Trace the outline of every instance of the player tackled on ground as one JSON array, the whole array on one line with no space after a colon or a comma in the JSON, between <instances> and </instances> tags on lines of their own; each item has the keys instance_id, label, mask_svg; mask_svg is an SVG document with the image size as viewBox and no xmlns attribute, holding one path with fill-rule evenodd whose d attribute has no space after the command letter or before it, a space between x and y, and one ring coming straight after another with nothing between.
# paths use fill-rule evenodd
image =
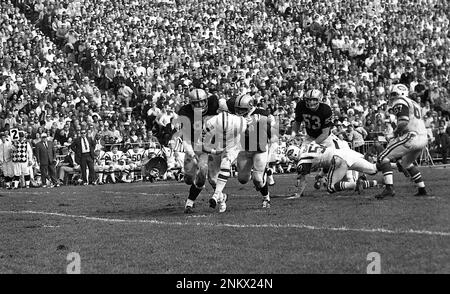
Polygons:
<instances>
[{"instance_id":1,"label":"player tackled on ground","mask_svg":"<svg viewBox=\"0 0 450 294\"><path fill-rule=\"evenodd\" d=\"M303 121L307 135L304 139L300 148L301 153L306 152L310 143L316 143L324 146L327 148L333 147L337 149L350 149L347 143L339 139L331 133L332 119L333 114L330 106L323 102L323 96L321 91L313 89L306 92L303 100L298 103L295 110L295 120L292 127L292 137L294 138L298 133L300 129L300 125ZM327 172L325 169L316 179L320 184L321 176Z\"/></svg>"},{"instance_id":2,"label":"player tackled on ground","mask_svg":"<svg viewBox=\"0 0 450 294\"><path fill-rule=\"evenodd\" d=\"M352 179L343 180L349 170L360 172L366 174L373 175L377 173L376 165L365 160L363 155L351 149L343 149L329 148L312 142L306 149L306 152L300 153L300 150L292 146L292 152L289 152L290 159L294 161L298 161L297 170L299 175L297 184L301 194L306 186L304 179L307 174L320 168L328 169L327 180L327 191L330 193L346 190L355 190L359 192L364 188L375 187L378 183L375 181L366 181L361 178L356 181Z\"/></svg>"}]
</instances>

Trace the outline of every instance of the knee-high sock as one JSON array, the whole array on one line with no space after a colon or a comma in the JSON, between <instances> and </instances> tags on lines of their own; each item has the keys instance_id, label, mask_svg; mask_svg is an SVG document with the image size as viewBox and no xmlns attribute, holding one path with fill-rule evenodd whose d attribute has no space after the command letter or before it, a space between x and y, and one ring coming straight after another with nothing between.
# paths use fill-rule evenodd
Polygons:
<instances>
[{"instance_id":1,"label":"knee-high sock","mask_svg":"<svg viewBox=\"0 0 450 294\"><path fill-rule=\"evenodd\" d=\"M30 181L31 179L30 175L26 175L24 176L25 184L27 187L30 185Z\"/></svg>"},{"instance_id":2,"label":"knee-high sock","mask_svg":"<svg viewBox=\"0 0 450 294\"><path fill-rule=\"evenodd\" d=\"M8 177L5 177L6 186L9 187L11 186L12 178L7 176Z\"/></svg>"},{"instance_id":3,"label":"knee-high sock","mask_svg":"<svg viewBox=\"0 0 450 294\"><path fill-rule=\"evenodd\" d=\"M227 181L231 174L231 170L226 168L222 168L219 173L216 185L214 196L219 197L221 196L227 182Z\"/></svg>"},{"instance_id":4,"label":"knee-high sock","mask_svg":"<svg viewBox=\"0 0 450 294\"><path fill-rule=\"evenodd\" d=\"M392 167L390 163L391 162L385 162L381 163L377 163L376 168L377 166L377 170L381 171L383 173L383 177L385 185L388 186L392 186L393 184L393 174Z\"/></svg>"},{"instance_id":5,"label":"knee-high sock","mask_svg":"<svg viewBox=\"0 0 450 294\"><path fill-rule=\"evenodd\" d=\"M333 191L336 192L347 190L351 190L355 189L356 185L356 183L354 182L350 182L340 181L336 183L335 183L333 187Z\"/></svg>"},{"instance_id":6,"label":"knee-high sock","mask_svg":"<svg viewBox=\"0 0 450 294\"><path fill-rule=\"evenodd\" d=\"M18 188L19 187L20 177L18 176L14 176L13 181L14 188Z\"/></svg>"},{"instance_id":7,"label":"knee-high sock","mask_svg":"<svg viewBox=\"0 0 450 294\"><path fill-rule=\"evenodd\" d=\"M376 180L365 180L361 183L363 183L363 189L366 189L371 188L377 186L377 184L378 184Z\"/></svg>"},{"instance_id":8,"label":"knee-high sock","mask_svg":"<svg viewBox=\"0 0 450 294\"><path fill-rule=\"evenodd\" d=\"M202 188L199 188L194 185L191 185L187 202L186 204L192 205L202 190Z\"/></svg>"},{"instance_id":9,"label":"knee-high sock","mask_svg":"<svg viewBox=\"0 0 450 294\"><path fill-rule=\"evenodd\" d=\"M270 200L269 191L269 186L267 181L266 180L264 187L259 190L261 194L262 195L264 200Z\"/></svg>"},{"instance_id":10,"label":"knee-high sock","mask_svg":"<svg viewBox=\"0 0 450 294\"><path fill-rule=\"evenodd\" d=\"M419 188L424 188L425 186L420 172L417 168L416 166L413 166L407 169L407 170L409 173L416 186Z\"/></svg>"}]
</instances>

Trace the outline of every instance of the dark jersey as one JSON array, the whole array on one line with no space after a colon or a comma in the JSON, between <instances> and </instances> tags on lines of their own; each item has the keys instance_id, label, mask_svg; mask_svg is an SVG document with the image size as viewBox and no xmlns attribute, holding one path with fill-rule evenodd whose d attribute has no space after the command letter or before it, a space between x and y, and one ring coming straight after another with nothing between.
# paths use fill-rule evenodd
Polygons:
<instances>
[{"instance_id":1,"label":"dark jersey","mask_svg":"<svg viewBox=\"0 0 450 294\"><path fill-rule=\"evenodd\" d=\"M217 115L219 108L219 99L215 95L208 97L207 109L206 113L202 114L202 120L195 121L197 120L194 116L194 109L191 104L183 105L177 114L181 117L187 117L190 123L191 129L191 136L190 140L192 144L195 138L194 133L194 129L201 133L203 129L203 120L205 117ZM183 123L183 119L181 119L181 123ZM182 125L182 128L186 126Z\"/></svg>"},{"instance_id":2,"label":"dark jersey","mask_svg":"<svg viewBox=\"0 0 450 294\"><path fill-rule=\"evenodd\" d=\"M295 120L299 123L303 121L305 124L305 128L308 135L313 138L317 138L321 134L323 129L331 126L332 122L332 111L330 106L324 103L320 103L317 110L312 110L306 107L306 101L300 101L297 105L295 111Z\"/></svg>"},{"instance_id":3,"label":"dark jersey","mask_svg":"<svg viewBox=\"0 0 450 294\"><path fill-rule=\"evenodd\" d=\"M267 117L271 114L269 111L264 109L257 108L252 111L249 117L253 118L251 122L245 132L245 138L244 147L246 151L265 152L268 148L267 146L272 133L271 129L273 122ZM236 115L235 108L235 102L236 98L232 98L227 101L227 107L229 112Z\"/></svg>"}]
</instances>

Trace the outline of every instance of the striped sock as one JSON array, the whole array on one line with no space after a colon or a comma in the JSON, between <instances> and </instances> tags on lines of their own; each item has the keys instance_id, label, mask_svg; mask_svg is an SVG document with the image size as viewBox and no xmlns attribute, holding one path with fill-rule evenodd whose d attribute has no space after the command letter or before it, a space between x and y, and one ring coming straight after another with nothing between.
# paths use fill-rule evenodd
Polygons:
<instances>
[{"instance_id":1,"label":"striped sock","mask_svg":"<svg viewBox=\"0 0 450 294\"><path fill-rule=\"evenodd\" d=\"M392 169L391 164L390 162L385 162L383 163L377 163L376 168L377 166L377 170L381 171L383 173L384 183L384 184L389 185L393 185L393 173Z\"/></svg>"},{"instance_id":2,"label":"striped sock","mask_svg":"<svg viewBox=\"0 0 450 294\"><path fill-rule=\"evenodd\" d=\"M221 195L229 177L230 177L231 173L231 170L229 169L221 169L219 173L215 190L215 195Z\"/></svg>"},{"instance_id":3,"label":"striped sock","mask_svg":"<svg viewBox=\"0 0 450 294\"><path fill-rule=\"evenodd\" d=\"M424 188L425 186L420 171L416 168L418 167L413 166L412 167L407 169L410 175L412 180L414 181L415 185L419 188Z\"/></svg>"},{"instance_id":4,"label":"striped sock","mask_svg":"<svg viewBox=\"0 0 450 294\"><path fill-rule=\"evenodd\" d=\"M356 182L352 182L340 181L334 185L334 190L335 192L347 190L354 190L356 186Z\"/></svg>"},{"instance_id":5,"label":"striped sock","mask_svg":"<svg viewBox=\"0 0 450 294\"><path fill-rule=\"evenodd\" d=\"M366 189L373 187L376 187L377 185L377 181L375 180L366 180L364 181L363 182L363 188Z\"/></svg>"}]
</instances>

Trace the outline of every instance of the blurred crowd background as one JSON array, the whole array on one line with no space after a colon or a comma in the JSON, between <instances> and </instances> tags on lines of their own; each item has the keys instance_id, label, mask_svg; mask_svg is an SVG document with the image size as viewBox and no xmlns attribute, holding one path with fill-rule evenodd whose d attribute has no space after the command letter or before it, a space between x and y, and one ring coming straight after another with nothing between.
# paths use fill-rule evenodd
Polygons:
<instances>
[{"instance_id":1,"label":"blurred crowd background","mask_svg":"<svg viewBox=\"0 0 450 294\"><path fill-rule=\"evenodd\" d=\"M6 132L14 128L26 131L31 144L37 144L43 131L48 133L62 155L83 128L101 146L157 141L166 147L177 127L172 122L179 108L186 103L188 90L196 86L225 100L248 91L260 106L267 109L280 120L284 140L288 140L296 103L302 98L307 89L320 89L332 107L335 116L333 132L357 148L374 141L376 147L391 136L396 126L396 117L388 110L388 98L391 85L400 82L409 87L411 97L420 103L429 135L429 149L432 155L446 160L450 141L450 84L450 35L449 26L450 4L448 0L255 0L251 1L229 0L111 0L2 0L1 4L0 35L0 130Z\"/></svg>"}]
</instances>

